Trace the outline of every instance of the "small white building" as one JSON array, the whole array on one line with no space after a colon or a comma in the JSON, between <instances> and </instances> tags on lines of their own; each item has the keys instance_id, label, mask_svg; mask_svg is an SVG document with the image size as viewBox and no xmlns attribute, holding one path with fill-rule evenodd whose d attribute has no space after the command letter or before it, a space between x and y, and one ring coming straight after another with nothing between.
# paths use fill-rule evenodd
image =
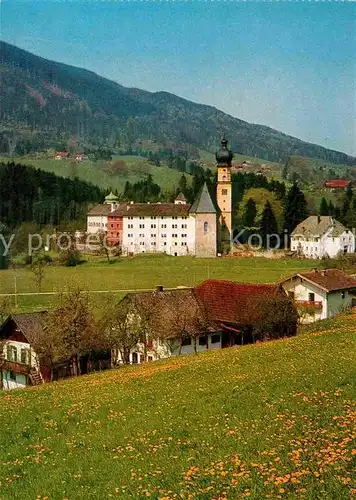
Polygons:
<instances>
[{"instance_id":1,"label":"small white building","mask_svg":"<svg viewBox=\"0 0 356 500\"><path fill-rule=\"evenodd\" d=\"M87 216L87 234L95 234L99 232L107 232L108 215L115 211L118 207L118 197L111 192L105 199L104 204L98 204L93 207L88 211Z\"/></svg>"},{"instance_id":2,"label":"small white building","mask_svg":"<svg viewBox=\"0 0 356 500\"><path fill-rule=\"evenodd\" d=\"M352 231L346 228L339 222L334 219L330 216L310 216L296 227L291 235L291 250L308 258L315 259L320 259L324 257L328 257L333 258L342 253L353 253L355 250L355 236Z\"/></svg>"},{"instance_id":3,"label":"small white building","mask_svg":"<svg viewBox=\"0 0 356 500\"><path fill-rule=\"evenodd\" d=\"M356 279L337 269L319 270L316 269L310 272L299 273L283 281L282 286L289 295L295 301L300 317L301 323L310 323L315 321L332 317L350 307L356 306Z\"/></svg>"}]
</instances>

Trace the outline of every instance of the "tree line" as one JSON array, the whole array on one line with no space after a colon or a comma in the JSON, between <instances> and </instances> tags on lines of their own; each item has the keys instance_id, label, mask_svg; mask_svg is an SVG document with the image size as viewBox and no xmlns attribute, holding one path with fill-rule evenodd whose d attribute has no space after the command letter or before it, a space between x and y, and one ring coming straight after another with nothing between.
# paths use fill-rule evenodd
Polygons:
<instances>
[{"instance_id":1,"label":"tree line","mask_svg":"<svg viewBox=\"0 0 356 500\"><path fill-rule=\"evenodd\" d=\"M74 220L85 219L89 203L101 203L104 195L100 188L77 178L71 179L59 177L52 173L29 166L12 162L10 163L0 163L0 221L10 228L14 228L25 222L30 222L40 225L49 225L58 226L62 223Z\"/></svg>"}]
</instances>

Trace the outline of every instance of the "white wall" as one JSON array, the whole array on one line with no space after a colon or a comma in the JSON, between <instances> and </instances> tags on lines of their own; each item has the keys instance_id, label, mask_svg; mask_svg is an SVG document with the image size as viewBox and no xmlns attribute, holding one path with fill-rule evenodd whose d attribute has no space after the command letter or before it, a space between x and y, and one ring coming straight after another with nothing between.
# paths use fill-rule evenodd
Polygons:
<instances>
[{"instance_id":1,"label":"white wall","mask_svg":"<svg viewBox=\"0 0 356 500\"><path fill-rule=\"evenodd\" d=\"M168 341L154 340L152 349L146 351L146 355L152 358L152 361L179 355L179 341ZM208 334L208 347L205 345L199 345L199 340L197 337L196 352L205 352L206 350L219 349L222 347L221 334ZM130 352L130 363L133 363L133 354L137 353L137 363L140 364L140 355L145 355L145 350L144 345L140 343ZM190 344L182 346L181 355L193 354L195 353L193 340L192 338ZM119 351L113 355L116 357L118 363L122 363L122 357ZM219 335L220 339L219 342L212 342L212 336Z\"/></svg>"},{"instance_id":2,"label":"white wall","mask_svg":"<svg viewBox=\"0 0 356 500\"><path fill-rule=\"evenodd\" d=\"M23 374L15 373L16 380L12 380L9 371L4 371L2 372L3 382L3 389L5 390L9 390L23 388L27 386L28 385L27 376Z\"/></svg>"},{"instance_id":3,"label":"white wall","mask_svg":"<svg viewBox=\"0 0 356 500\"><path fill-rule=\"evenodd\" d=\"M123 216L123 253L145 253L158 252L182 256L195 254L195 219L191 216L174 218L165 216L165 217L146 216L141 218L137 217Z\"/></svg>"},{"instance_id":4,"label":"white wall","mask_svg":"<svg viewBox=\"0 0 356 500\"><path fill-rule=\"evenodd\" d=\"M284 289L288 292L294 292L294 301L309 302L309 293L314 293L314 302L322 302L322 309L315 309L315 314L306 316L303 318L301 318L301 322L305 323L309 323L318 320L327 318L327 294L316 286L298 277L294 280L291 280L284 283L283 284Z\"/></svg>"},{"instance_id":5,"label":"white wall","mask_svg":"<svg viewBox=\"0 0 356 500\"><path fill-rule=\"evenodd\" d=\"M90 234L94 234L100 231L107 231L107 223L108 219L107 215L88 215L87 218L87 233Z\"/></svg>"},{"instance_id":6,"label":"white wall","mask_svg":"<svg viewBox=\"0 0 356 500\"><path fill-rule=\"evenodd\" d=\"M12 361L12 360L7 358L7 346L11 346L16 348L17 354L17 360L12 362L14 362L21 364L21 349L29 349L29 357L26 364L32 367L37 367L38 358L36 354L29 344L27 343L11 340L5 343L3 348L3 352L5 360ZM28 379L26 375L21 373L16 373L4 370L2 373L3 381L3 386L4 390L8 390L13 389L26 387L28 384ZM15 381L11 376L15 376Z\"/></svg>"}]
</instances>

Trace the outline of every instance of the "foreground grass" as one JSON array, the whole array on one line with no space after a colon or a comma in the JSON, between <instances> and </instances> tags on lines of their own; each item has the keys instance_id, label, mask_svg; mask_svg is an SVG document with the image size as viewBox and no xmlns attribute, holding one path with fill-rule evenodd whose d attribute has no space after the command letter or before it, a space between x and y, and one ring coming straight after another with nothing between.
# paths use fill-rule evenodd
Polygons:
<instances>
[{"instance_id":1,"label":"foreground grass","mask_svg":"<svg viewBox=\"0 0 356 500\"><path fill-rule=\"evenodd\" d=\"M250 258L231 259L227 258L201 259L190 257L181 257L177 258L163 255L147 255L134 257L133 259L123 258L110 265L105 260L91 261L74 268L51 266L46 267L42 287L42 292L59 292L65 289L71 281L85 289L93 291L97 290L104 291L127 290L147 288L153 288L159 284L169 287L175 287L180 285L193 286L207 279L225 279L244 282L274 282L300 271L309 269L316 266L315 261L286 260L282 259ZM9 294L14 293L16 280L17 293L34 293L38 292L33 273L29 268L0 270L0 294ZM20 310L38 310L49 304L52 300L51 296L40 295L36 296L18 296L17 301Z\"/></svg>"},{"instance_id":2,"label":"foreground grass","mask_svg":"<svg viewBox=\"0 0 356 500\"><path fill-rule=\"evenodd\" d=\"M252 499L350 499L356 491L352 485L353 461L356 453L352 442L355 420L356 312L311 329L296 338L187 356L150 364L112 371L0 395L0 496L5 499L82 499L131 498L176 499L238 499L248 497Z\"/></svg>"}]
</instances>

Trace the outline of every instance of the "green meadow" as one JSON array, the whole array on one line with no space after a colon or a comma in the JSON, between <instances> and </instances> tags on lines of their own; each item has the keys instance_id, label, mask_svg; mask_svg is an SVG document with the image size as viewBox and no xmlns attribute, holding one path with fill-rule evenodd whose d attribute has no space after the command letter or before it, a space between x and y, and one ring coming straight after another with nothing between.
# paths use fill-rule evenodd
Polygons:
<instances>
[{"instance_id":1,"label":"green meadow","mask_svg":"<svg viewBox=\"0 0 356 500\"><path fill-rule=\"evenodd\" d=\"M89 291L98 292L114 292L124 294L126 290L145 289L151 289L158 285L162 285L166 287L193 286L207 279L222 279L245 282L262 283L273 283L293 274L316 266L315 261L287 259L267 259L262 257L248 258L221 258L201 259L193 257L175 257L160 255L144 255L131 258L124 257L115 260L110 264L103 259L91 260L74 268L49 265L45 267L41 293L53 292L58 293L66 289L71 283ZM14 294L16 285L18 309L22 311L38 310L48 307L53 299L53 295L39 295L33 272L27 267L15 269L0 270L0 294ZM94 293L94 297L100 302L101 293ZM11 298L15 306L15 296ZM30 293L35 295L20 295Z\"/></svg>"},{"instance_id":2,"label":"green meadow","mask_svg":"<svg viewBox=\"0 0 356 500\"><path fill-rule=\"evenodd\" d=\"M354 472L356 452L353 440L355 436L356 358L356 314L348 313L336 319L307 328L295 338L219 350L147 364L122 368L0 395L0 497L4 499L63 500L117 498L121 500L149 498L163 500L263 499L350 500L356 492Z\"/></svg>"},{"instance_id":3,"label":"green meadow","mask_svg":"<svg viewBox=\"0 0 356 500\"><path fill-rule=\"evenodd\" d=\"M93 183L103 189L116 189L120 192L123 192L126 181L133 183L144 179L147 175L151 174L154 182L161 186L162 192L172 190L177 187L180 178L182 174L175 170L164 167L160 167L150 164L145 158L137 156L117 156L110 162L99 161L94 163L87 161L80 163L75 163L65 160L43 159L34 159L18 157L11 158L5 157L0 157L0 161L7 162L12 161L35 167L55 174L62 177L67 177L71 178L76 176L80 179ZM127 168L123 172L117 173L112 169L112 165L116 160L121 160L125 162ZM188 180L190 176L186 173Z\"/></svg>"}]
</instances>

